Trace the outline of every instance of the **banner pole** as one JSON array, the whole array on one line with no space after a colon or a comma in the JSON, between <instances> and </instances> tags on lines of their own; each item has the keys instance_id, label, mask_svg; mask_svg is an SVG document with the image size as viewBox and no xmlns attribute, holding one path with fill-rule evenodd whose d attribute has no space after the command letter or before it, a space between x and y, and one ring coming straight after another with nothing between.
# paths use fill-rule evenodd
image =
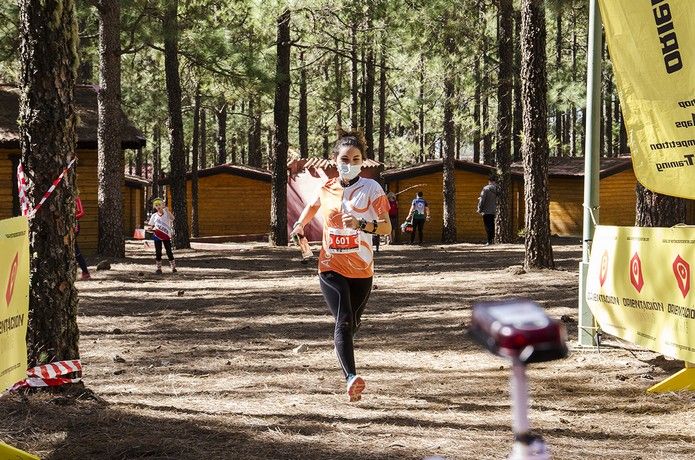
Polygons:
<instances>
[{"instance_id":1,"label":"banner pole","mask_svg":"<svg viewBox=\"0 0 695 460\"><path fill-rule=\"evenodd\" d=\"M588 270L590 250L595 228L595 223L599 222L599 195L600 133L601 77L602 51L603 46L602 29L602 23L597 0L590 0L587 58L587 95L586 118L584 190L582 259L580 266L578 337L579 345L585 347L594 347L598 346L594 318L586 301L586 278Z\"/></svg>"}]
</instances>

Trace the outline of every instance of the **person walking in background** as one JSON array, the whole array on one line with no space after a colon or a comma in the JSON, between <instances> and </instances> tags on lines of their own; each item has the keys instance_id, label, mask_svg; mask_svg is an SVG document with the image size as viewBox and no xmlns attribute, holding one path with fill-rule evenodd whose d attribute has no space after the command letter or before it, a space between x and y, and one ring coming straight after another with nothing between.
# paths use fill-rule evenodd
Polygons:
<instances>
[{"instance_id":1,"label":"person walking in background","mask_svg":"<svg viewBox=\"0 0 695 460\"><path fill-rule=\"evenodd\" d=\"M418 235L419 244L423 244L423 235L425 222L430 220L430 210L427 201L424 199L422 191L418 191L414 200L413 200L406 220L410 220L413 226L413 230L411 234L411 244L414 244L416 231Z\"/></svg>"},{"instance_id":2,"label":"person walking in background","mask_svg":"<svg viewBox=\"0 0 695 460\"><path fill-rule=\"evenodd\" d=\"M86 262L80 250L77 240L80 230L79 220L85 215L85 212L81 200L78 195L75 200L76 220L77 220L75 230L75 254L76 260L81 270L81 280L87 280L92 279Z\"/></svg>"},{"instance_id":3,"label":"person walking in background","mask_svg":"<svg viewBox=\"0 0 695 460\"><path fill-rule=\"evenodd\" d=\"M389 217L391 224L392 229L391 233L387 237L387 244L393 244L395 240L396 229L399 227L398 218L398 205L396 193L390 192L386 195L389 203Z\"/></svg>"},{"instance_id":4,"label":"person walking in background","mask_svg":"<svg viewBox=\"0 0 695 460\"><path fill-rule=\"evenodd\" d=\"M493 174L489 176L488 184L482 188L477 207L477 212L482 216L487 236L487 240L486 245L491 245L494 243L495 229L495 220L497 197L499 193L499 189L496 176Z\"/></svg>"},{"instance_id":5,"label":"person walking in background","mask_svg":"<svg viewBox=\"0 0 695 460\"><path fill-rule=\"evenodd\" d=\"M165 207L161 198L154 198L153 205L156 211L152 215L146 228L153 232L153 238L155 246L156 270L156 274L162 274L162 245L165 248L171 269L173 274L177 271L171 244L171 238L173 234L173 225L174 217L169 210Z\"/></svg>"}]
</instances>

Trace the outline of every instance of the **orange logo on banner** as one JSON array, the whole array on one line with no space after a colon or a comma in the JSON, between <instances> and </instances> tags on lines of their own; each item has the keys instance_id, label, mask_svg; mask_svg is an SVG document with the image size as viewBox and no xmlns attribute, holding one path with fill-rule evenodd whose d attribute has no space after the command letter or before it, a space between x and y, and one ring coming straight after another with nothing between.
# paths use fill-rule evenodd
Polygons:
<instances>
[{"instance_id":1,"label":"orange logo on banner","mask_svg":"<svg viewBox=\"0 0 695 460\"><path fill-rule=\"evenodd\" d=\"M13 296L16 279L17 275L19 259L18 258L18 251L13 260L8 281L8 284L6 288L6 303L8 307Z\"/></svg>"},{"instance_id":2,"label":"orange logo on banner","mask_svg":"<svg viewBox=\"0 0 695 460\"><path fill-rule=\"evenodd\" d=\"M643 280L641 261L639 257L638 253L635 253L632 258L630 262L630 279L632 284L639 293L644 285L644 278Z\"/></svg>"},{"instance_id":3,"label":"orange logo on banner","mask_svg":"<svg viewBox=\"0 0 695 460\"><path fill-rule=\"evenodd\" d=\"M688 263L679 255L674 261L673 264L673 271L677 281L680 290L684 298L686 297L690 289L690 267Z\"/></svg>"},{"instance_id":4,"label":"orange logo on banner","mask_svg":"<svg viewBox=\"0 0 695 460\"><path fill-rule=\"evenodd\" d=\"M605 251L602 257L601 262L601 266L599 274L600 287L601 286L602 288L606 280L608 271L608 253L609 252Z\"/></svg>"}]
</instances>

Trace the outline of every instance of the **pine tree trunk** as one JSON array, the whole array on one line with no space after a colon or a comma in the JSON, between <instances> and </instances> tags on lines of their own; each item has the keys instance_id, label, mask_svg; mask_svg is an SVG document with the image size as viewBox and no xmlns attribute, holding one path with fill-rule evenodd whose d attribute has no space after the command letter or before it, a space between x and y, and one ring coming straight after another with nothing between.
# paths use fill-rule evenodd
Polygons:
<instances>
[{"instance_id":1,"label":"pine tree trunk","mask_svg":"<svg viewBox=\"0 0 695 460\"><path fill-rule=\"evenodd\" d=\"M515 10L514 13L514 73L513 83L514 91L514 108L512 134L513 156L513 162L521 161L522 157L521 152L521 148L523 124L522 97L521 90L521 81L520 77L521 73L521 14L520 10Z\"/></svg>"},{"instance_id":2,"label":"pine tree trunk","mask_svg":"<svg viewBox=\"0 0 695 460\"><path fill-rule=\"evenodd\" d=\"M338 126L342 126L342 100L343 96L342 91L342 66L341 57L337 52L334 57L334 62L335 82L336 86L335 101L336 118ZM339 50L339 43L337 39L335 41L335 48Z\"/></svg>"},{"instance_id":3,"label":"pine tree trunk","mask_svg":"<svg viewBox=\"0 0 695 460\"><path fill-rule=\"evenodd\" d=\"M355 20L351 26L351 89L351 104L350 108L351 128L355 130L358 126L359 95L358 66L357 43L357 23Z\"/></svg>"},{"instance_id":4,"label":"pine tree trunk","mask_svg":"<svg viewBox=\"0 0 695 460\"><path fill-rule=\"evenodd\" d=\"M47 2L36 0L19 0L20 62L20 103L19 126L22 160L26 173L33 181L28 190L30 204L36 206L46 191L75 154L77 120L74 108L74 88L78 63L77 47L78 41L74 0L58 0ZM29 223L30 259L29 325L27 335L29 367L66 359L79 359L79 332L77 323L78 293L75 287L75 173L73 168Z\"/></svg>"},{"instance_id":5,"label":"pine tree trunk","mask_svg":"<svg viewBox=\"0 0 695 460\"><path fill-rule=\"evenodd\" d=\"M495 221L495 240L499 243L510 243L514 241L513 226L513 216L511 202L511 188L512 136L513 50L512 46L513 36L513 0L499 0L498 7L499 32L498 37L498 53L499 61L498 84L497 146L496 153L499 193L497 200L497 209Z\"/></svg>"},{"instance_id":6,"label":"pine tree trunk","mask_svg":"<svg viewBox=\"0 0 695 460\"><path fill-rule=\"evenodd\" d=\"M418 126L419 132L418 136L419 148L419 161L421 162L425 161L425 141L426 143L425 134L425 120L424 101L425 65L425 61L424 54L421 53L420 58L419 87L419 95L418 99L419 107Z\"/></svg>"},{"instance_id":7,"label":"pine tree trunk","mask_svg":"<svg viewBox=\"0 0 695 460\"><path fill-rule=\"evenodd\" d=\"M686 200L653 192L645 188L639 183L636 184L636 218L635 225L639 227L671 227L680 223L685 223L686 217Z\"/></svg>"},{"instance_id":8,"label":"pine tree trunk","mask_svg":"<svg viewBox=\"0 0 695 460\"><path fill-rule=\"evenodd\" d=\"M305 65L304 53L303 50L300 54L300 78L299 85L300 89L299 102L299 124L298 126L299 136L300 158L308 158L308 112L307 89L307 77Z\"/></svg>"},{"instance_id":9,"label":"pine tree trunk","mask_svg":"<svg viewBox=\"0 0 695 460\"><path fill-rule=\"evenodd\" d=\"M475 83L474 94L474 105L473 116L474 120L473 135L473 162L478 163L480 162L481 154L480 148L481 142L481 132L480 128L481 116L481 104L482 82L482 77L480 67L480 57L476 56L474 59L474 69L473 71Z\"/></svg>"},{"instance_id":10,"label":"pine tree trunk","mask_svg":"<svg viewBox=\"0 0 695 460\"><path fill-rule=\"evenodd\" d=\"M99 0L99 65L100 85L97 93L98 103L98 225L98 253L103 256L122 259L125 255L125 246L123 218L123 200L121 190L124 183L124 158L121 146L121 127L122 123L121 94L120 2L116 0Z\"/></svg>"},{"instance_id":11,"label":"pine tree trunk","mask_svg":"<svg viewBox=\"0 0 695 460\"><path fill-rule=\"evenodd\" d=\"M619 147L619 153L622 155L626 155L630 153L629 149L628 140L625 123L624 117L621 112L620 120Z\"/></svg>"},{"instance_id":12,"label":"pine tree trunk","mask_svg":"<svg viewBox=\"0 0 695 460\"><path fill-rule=\"evenodd\" d=\"M359 122L358 126L364 128L365 126L365 105L366 83L366 69L365 48L363 44L360 48L360 74L359 99Z\"/></svg>"},{"instance_id":13,"label":"pine tree trunk","mask_svg":"<svg viewBox=\"0 0 695 460\"><path fill-rule=\"evenodd\" d=\"M380 61L380 75L379 98L379 130L378 153L378 161L384 164L385 158L385 146L386 128L387 106L387 85L386 62L386 57L385 46L382 45Z\"/></svg>"},{"instance_id":14,"label":"pine tree trunk","mask_svg":"<svg viewBox=\"0 0 695 460\"><path fill-rule=\"evenodd\" d=\"M153 129L153 144L154 142L153 151L152 169L153 174L152 181L152 198L159 197L161 192L159 183L161 172L161 133L159 125L157 123Z\"/></svg>"},{"instance_id":15,"label":"pine tree trunk","mask_svg":"<svg viewBox=\"0 0 695 460\"><path fill-rule=\"evenodd\" d=\"M216 135L217 153L217 163L218 165L227 163L226 141L227 119L227 103L223 101L221 105L217 110L216 117L217 115L217 131Z\"/></svg>"},{"instance_id":16,"label":"pine tree trunk","mask_svg":"<svg viewBox=\"0 0 695 460\"><path fill-rule=\"evenodd\" d=\"M249 138L248 165L256 167L261 167L262 163L261 129L260 108L256 105L256 101L252 98L249 102L250 131Z\"/></svg>"},{"instance_id":17,"label":"pine tree trunk","mask_svg":"<svg viewBox=\"0 0 695 460\"><path fill-rule=\"evenodd\" d=\"M578 51L577 34L576 30L577 26L577 12L572 8L572 47L571 51L572 61L571 65L572 81L574 83L577 77L577 59ZM570 132L569 137L570 157L577 157L577 127L576 129L577 121L576 107L573 102L570 107Z\"/></svg>"},{"instance_id":18,"label":"pine tree trunk","mask_svg":"<svg viewBox=\"0 0 695 460\"><path fill-rule=\"evenodd\" d=\"M523 114L523 131L522 152L524 167L524 184L526 207L525 224L526 228L524 265L526 269L554 268L553 256L551 243L549 210L548 173L547 113L546 36L544 0L522 0L522 28L521 32L522 60L521 78L522 82Z\"/></svg>"},{"instance_id":19,"label":"pine tree trunk","mask_svg":"<svg viewBox=\"0 0 695 460\"><path fill-rule=\"evenodd\" d=\"M323 158L325 159L329 159L330 155L331 145L330 147L329 132L328 126L325 122L322 129L323 146L322 144L323 150Z\"/></svg>"},{"instance_id":20,"label":"pine tree trunk","mask_svg":"<svg viewBox=\"0 0 695 460\"><path fill-rule=\"evenodd\" d=\"M603 129L603 138L604 142L603 147L603 152L605 156L609 157L613 156L613 135L612 131L613 119L612 94L613 93L612 76L608 63L610 58L606 49L605 55L603 77L603 101L604 105L603 110L603 115L602 119L604 124Z\"/></svg>"},{"instance_id":21,"label":"pine tree trunk","mask_svg":"<svg viewBox=\"0 0 695 460\"><path fill-rule=\"evenodd\" d=\"M201 99L199 83L196 86L196 93L194 98L193 119L192 148L191 170L192 174L191 187L191 198L192 202L191 213L191 221L192 237L199 237L199 198L198 194L199 190L198 176L200 136L199 126L200 120L200 113Z\"/></svg>"},{"instance_id":22,"label":"pine tree trunk","mask_svg":"<svg viewBox=\"0 0 695 460\"><path fill-rule=\"evenodd\" d=\"M494 166L495 163L492 148L492 140L489 123L489 91L490 87L489 68L487 60L488 48L487 37L483 34L483 47L481 56L482 64L482 111L481 115L482 147L482 160L484 164Z\"/></svg>"},{"instance_id":23,"label":"pine tree trunk","mask_svg":"<svg viewBox=\"0 0 695 460\"><path fill-rule=\"evenodd\" d=\"M375 79L375 59L373 47L370 43L367 51L366 64L366 70L365 93L364 101L365 109L365 135L367 146L367 158L375 159L374 130L374 101Z\"/></svg>"},{"instance_id":24,"label":"pine tree trunk","mask_svg":"<svg viewBox=\"0 0 695 460\"><path fill-rule=\"evenodd\" d=\"M616 90L615 85L612 85L612 93L611 97L613 98L613 115L612 119L614 124L620 125L621 110L618 95L616 94ZM613 145L612 155L615 157L622 155L621 146L620 132L617 136L613 136L614 138L612 143Z\"/></svg>"},{"instance_id":25,"label":"pine tree trunk","mask_svg":"<svg viewBox=\"0 0 695 460\"><path fill-rule=\"evenodd\" d=\"M454 114L455 80L454 72L457 67L450 61L445 72L444 89L444 131L445 145L443 151L443 219L442 242L446 244L456 243L457 239L456 216L456 192L455 169ZM445 47L450 58L456 55L456 45L453 37L446 37L445 42Z\"/></svg>"},{"instance_id":26,"label":"pine tree trunk","mask_svg":"<svg viewBox=\"0 0 695 460\"><path fill-rule=\"evenodd\" d=\"M562 7L560 3L557 8L556 21L556 58L555 62L556 68L554 68L559 79L559 75L562 70ZM555 156L559 157L563 156L562 129L563 131L562 114L559 108L559 101L557 101L555 109L555 137L557 143L555 149Z\"/></svg>"},{"instance_id":27,"label":"pine tree trunk","mask_svg":"<svg viewBox=\"0 0 695 460\"><path fill-rule=\"evenodd\" d=\"M200 112L200 142L199 165L199 169L207 169L207 136L206 115L206 111L205 107L201 107Z\"/></svg>"},{"instance_id":28,"label":"pine tree trunk","mask_svg":"<svg viewBox=\"0 0 695 460\"><path fill-rule=\"evenodd\" d=\"M290 11L286 10L277 18L277 47L276 86L274 108L274 134L272 163L271 204L271 217L269 241L272 246L286 246L288 242L287 221L287 162L290 102L290 50L291 46L290 31Z\"/></svg>"},{"instance_id":29,"label":"pine tree trunk","mask_svg":"<svg viewBox=\"0 0 695 460\"><path fill-rule=\"evenodd\" d=\"M143 149L140 147L136 149L135 158L135 174L140 177L144 177L143 170Z\"/></svg>"},{"instance_id":30,"label":"pine tree trunk","mask_svg":"<svg viewBox=\"0 0 695 460\"><path fill-rule=\"evenodd\" d=\"M177 249L190 248L185 175L185 159L181 102L181 90L178 57L178 38L179 32L177 15L178 11L178 0L167 0L164 21L165 74L168 105L168 126L170 138L170 185L172 202L171 209L175 217L174 224L174 230L175 234L173 240Z\"/></svg>"}]
</instances>

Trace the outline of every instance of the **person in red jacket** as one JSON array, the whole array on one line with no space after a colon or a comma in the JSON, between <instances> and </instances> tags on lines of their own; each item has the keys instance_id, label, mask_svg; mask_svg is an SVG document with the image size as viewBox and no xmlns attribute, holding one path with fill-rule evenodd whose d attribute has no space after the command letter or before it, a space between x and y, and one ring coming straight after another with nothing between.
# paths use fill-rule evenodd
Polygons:
<instances>
[{"instance_id":1,"label":"person in red jacket","mask_svg":"<svg viewBox=\"0 0 695 460\"><path fill-rule=\"evenodd\" d=\"M394 192L388 192L387 197L389 204L389 217L391 224L392 229L391 233L387 237L387 244L393 244L395 240L395 230L399 227L398 220L398 206L397 197Z\"/></svg>"},{"instance_id":2,"label":"person in red jacket","mask_svg":"<svg viewBox=\"0 0 695 460\"><path fill-rule=\"evenodd\" d=\"M91 279L91 275L90 275L86 261L82 255L77 242L77 238L80 230L79 221L85 214L85 212L81 200L78 195L75 201L76 213L75 217L76 217L77 222L75 230L75 252L76 260L82 272L81 277L82 280L87 280Z\"/></svg>"}]
</instances>

